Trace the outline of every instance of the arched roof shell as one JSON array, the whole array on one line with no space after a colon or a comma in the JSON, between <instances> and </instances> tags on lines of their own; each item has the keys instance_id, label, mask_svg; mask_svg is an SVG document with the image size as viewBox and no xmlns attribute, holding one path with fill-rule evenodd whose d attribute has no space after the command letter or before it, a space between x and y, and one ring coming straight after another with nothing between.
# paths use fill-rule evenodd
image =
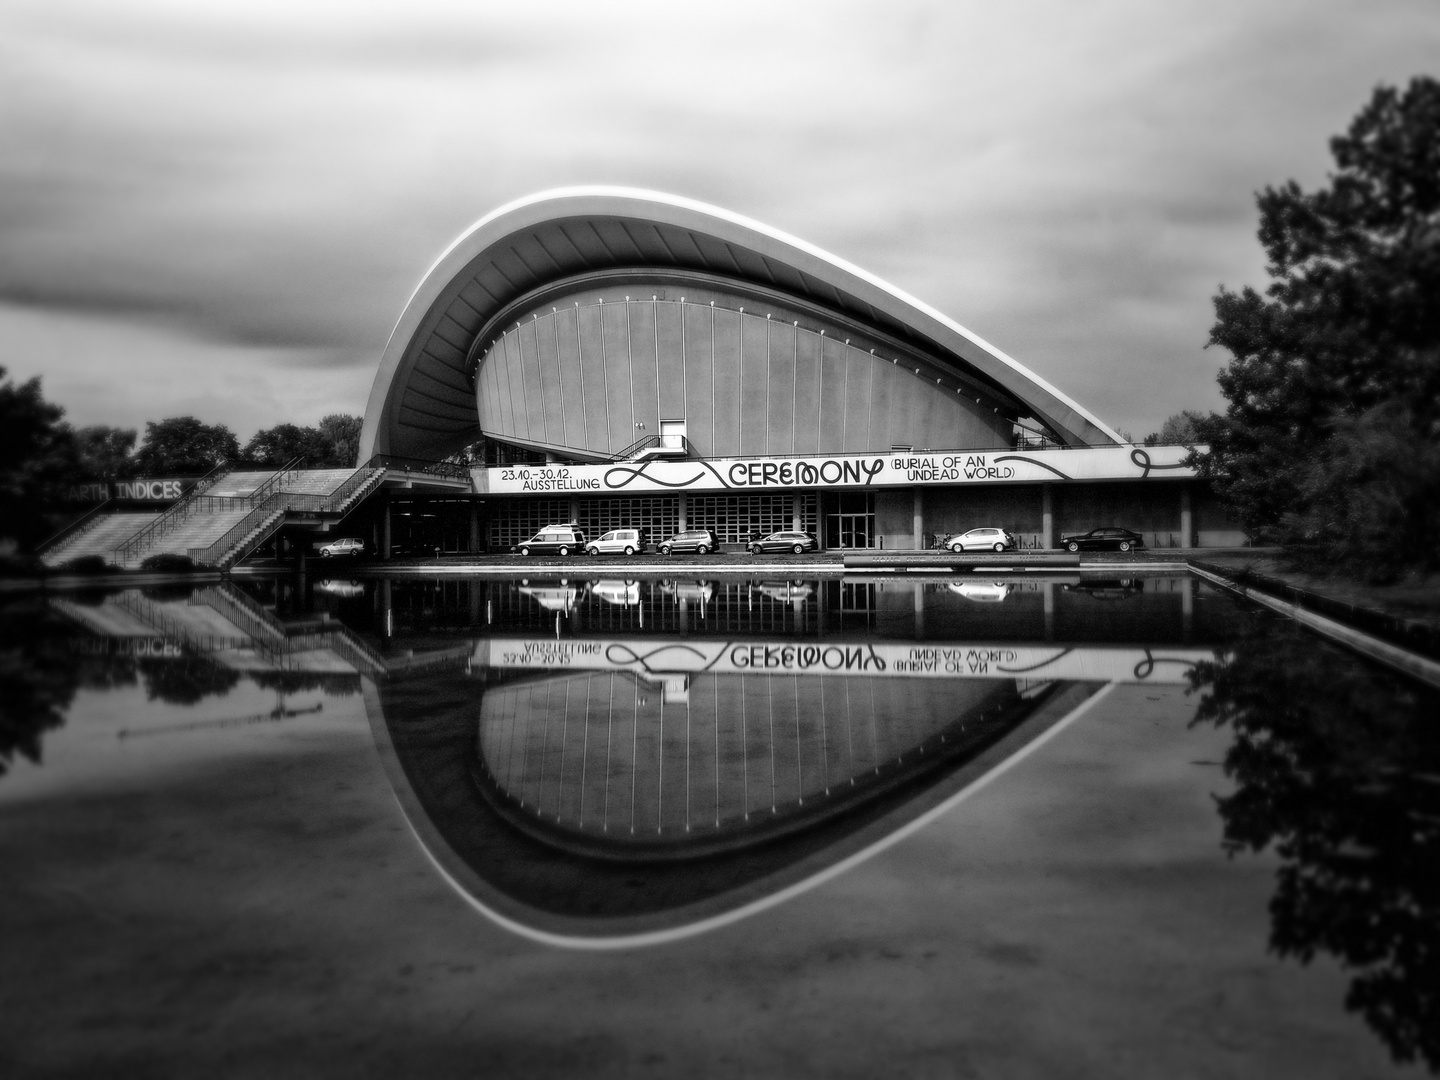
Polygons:
<instances>
[{"instance_id":1,"label":"arched roof shell","mask_svg":"<svg viewBox=\"0 0 1440 1080\"><path fill-rule=\"evenodd\" d=\"M439 459L479 437L478 416L469 367L473 343L527 295L564 280L615 270L696 271L785 295L855 320L906 343L968 378L981 378L1013 398L1069 445L1124 443L1119 434L1061 391L953 320L883 280L815 246L737 214L685 198L629 188L583 187L544 192L509 203L476 222L440 256L411 296L387 343L368 401L360 442L361 462L377 453Z\"/></svg>"}]
</instances>

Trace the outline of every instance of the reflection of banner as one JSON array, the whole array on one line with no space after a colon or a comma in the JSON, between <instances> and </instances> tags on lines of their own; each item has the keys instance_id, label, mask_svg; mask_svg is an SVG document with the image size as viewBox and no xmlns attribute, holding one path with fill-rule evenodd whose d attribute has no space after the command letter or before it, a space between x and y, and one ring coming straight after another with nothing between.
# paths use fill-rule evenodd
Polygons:
<instances>
[{"instance_id":1,"label":"reflection of banner","mask_svg":"<svg viewBox=\"0 0 1440 1080\"><path fill-rule=\"evenodd\" d=\"M1031 452L949 452L896 455L846 455L823 457L669 460L656 459L588 465L535 465L472 469L478 489L495 493L529 493L578 491L639 493L675 490L768 490L792 488L863 487L1068 480L1139 479L1155 476L1194 477L1194 470L1181 464L1189 451L1187 447L1140 447L1120 446Z\"/></svg>"},{"instance_id":2,"label":"reflection of banner","mask_svg":"<svg viewBox=\"0 0 1440 1080\"><path fill-rule=\"evenodd\" d=\"M861 675L883 677L1052 679L1183 684L1194 664L1215 658L1213 649L1116 646L1068 647L1031 644L977 644L790 642L666 642L647 639L557 640L553 638L496 638L478 642L473 663L494 668L624 670L643 675L718 673L817 675Z\"/></svg>"}]
</instances>

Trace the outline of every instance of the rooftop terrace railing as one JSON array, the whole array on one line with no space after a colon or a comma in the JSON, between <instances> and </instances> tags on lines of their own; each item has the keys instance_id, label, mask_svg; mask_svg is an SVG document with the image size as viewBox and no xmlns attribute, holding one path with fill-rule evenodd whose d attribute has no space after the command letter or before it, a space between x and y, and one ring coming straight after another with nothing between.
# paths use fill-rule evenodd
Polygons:
<instances>
[{"instance_id":1,"label":"rooftop terrace railing","mask_svg":"<svg viewBox=\"0 0 1440 1080\"><path fill-rule=\"evenodd\" d=\"M366 463L366 467L382 467L389 470L426 474L446 479L469 482L471 478L471 466L449 461L435 461L392 455L375 455Z\"/></svg>"}]
</instances>

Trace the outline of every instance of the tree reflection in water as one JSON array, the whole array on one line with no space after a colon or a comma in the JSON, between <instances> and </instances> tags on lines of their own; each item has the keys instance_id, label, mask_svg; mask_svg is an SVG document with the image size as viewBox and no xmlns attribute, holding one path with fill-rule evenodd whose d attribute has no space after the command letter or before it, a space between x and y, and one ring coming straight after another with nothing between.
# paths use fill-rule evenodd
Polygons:
<instances>
[{"instance_id":1,"label":"tree reflection in water","mask_svg":"<svg viewBox=\"0 0 1440 1080\"><path fill-rule=\"evenodd\" d=\"M238 684L241 675L204 654L187 653L176 659L141 658L137 664L144 679L148 698L174 705L193 705L209 696L225 696Z\"/></svg>"},{"instance_id":2,"label":"tree reflection in water","mask_svg":"<svg viewBox=\"0 0 1440 1080\"><path fill-rule=\"evenodd\" d=\"M1232 795L1217 798L1226 847L1233 853L1274 848L1283 861L1271 905L1271 947L1276 953L1308 963L1318 951L1333 954L1352 975L1345 1006L1361 1014L1399 1062L1420 1060L1440 1072L1440 695L1328 646L1267 614L1257 614L1225 658L1198 666L1191 680L1205 694L1195 720L1233 727L1236 737L1225 759L1225 772L1238 786Z\"/></svg>"}]
</instances>

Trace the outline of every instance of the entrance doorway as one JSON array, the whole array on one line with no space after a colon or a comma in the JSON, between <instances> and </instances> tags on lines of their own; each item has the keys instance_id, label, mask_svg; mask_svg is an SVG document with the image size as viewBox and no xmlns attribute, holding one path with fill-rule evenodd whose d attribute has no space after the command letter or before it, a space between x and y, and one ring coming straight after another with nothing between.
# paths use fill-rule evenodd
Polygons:
<instances>
[{"instance_id":1,"label":"entrance doorway","mask_svg":"<svg viewBox=\"0 0 1440 1080\"><path fill-rule=\"evenodd\" d=\"M824 540L826 548L869 548L874 543L875 524L874 494L869 492L840 492L833 497L834 501L827 509Z\"/></svg>"}]
</instances>

